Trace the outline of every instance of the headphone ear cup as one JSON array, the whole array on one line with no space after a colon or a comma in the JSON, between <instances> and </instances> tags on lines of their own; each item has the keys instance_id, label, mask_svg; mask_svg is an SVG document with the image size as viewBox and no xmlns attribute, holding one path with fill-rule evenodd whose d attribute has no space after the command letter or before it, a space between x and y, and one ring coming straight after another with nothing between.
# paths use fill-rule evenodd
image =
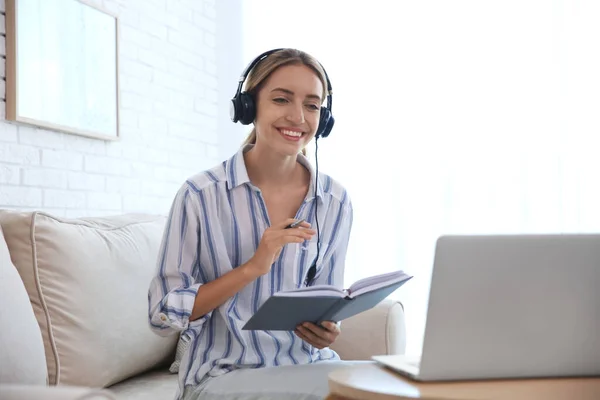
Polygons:
<instances>
[{"instance_id":1,"label":"headphone ear cup","mask_svg":"<svg viewBox=\"0 0 600 400\"><path fill-rule=\"evenodd\" d=\"M329 136L334 126L335 120L333 116L331 116L328 120L327 129L326 127L326 132L327 132L325 137Z\"/></svg>"},{"instance_id":2,"label":"headphone ear cup","mask_svg":"<svg viewBox=\"0 0 600 400\"><path fill-rule=\"evenodd\" d=\"M251 95L245 93L241 93L239 98L241 111L242 111L239 120L243 125L248 125L255 121L256 112L254 100Z\"/></svg>"},{"instance_id":3,"label":"headphone ear cup","mask_svg":"<svg viewBox=\"0 0 600 400\"><path fill-rule=\"evenodd\" d=\"M238 96L234 96L231 100L230 105L230 116L231 120L235 123L239 121L240 120L241 108L239 98Z\"/></svg>"},{"instance_id":4,"label":"headphone ear cup","mask_svg":"<svg viewBox=\"0 0 600 400\"><path fill-rule=\"evenodd\" d=\"M318 138L324 138L328 137L332 130L334 123L334 119L330 111L327 107L322 107L321 110L319 125L316 136Z\"/></svg>"}]
</instances>

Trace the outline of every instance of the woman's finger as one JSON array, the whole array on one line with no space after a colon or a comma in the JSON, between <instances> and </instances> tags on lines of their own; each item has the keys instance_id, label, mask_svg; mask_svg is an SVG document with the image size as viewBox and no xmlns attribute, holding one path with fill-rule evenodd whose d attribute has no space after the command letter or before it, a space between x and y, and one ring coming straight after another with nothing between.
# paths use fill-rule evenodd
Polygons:
<instances>
[{"instance_id":1,"label":"woman's finger","mask_svg":"<svg viewBox=\"0 0 600 400\"><path fill-rule=\"evenodd\" d=\"M325 326L325 327L318 326L314 324L309 322L306 322L302 324L305 328L309 330L317 336L331 343L333 338L332 336L333 332L327 327L327 322L324 322Z\"/></svg>"},{"instance_id":2,"label":"woman's finger","mask_svg":"<svg viewBox=\"0 0 600 400\"><path fill-rule=\"evenodd\" d=\"M337 336L341 331L339 327L335 322L330 321L326 321L321 324L326 328L326 329L333 333Z\"/></svg>"},{"instance_id":3,"label":"woman's finger","mask_svg":"<svg viewBox=\"0 0 600 400\"><path fill-rule=\"evenodd\" d=\"M312 239L312 235L309 235L301 233L297 234L292 233L290 234L284 235L279 238L277 243L281 246L282 246L289 243L297 242L297 240L301 240L303 241Z\"/></svg>"},{"instance_id":4,"label":"woman's finger","mask_svg":"<svg viewBox=\"0 0 600 400\"><path fill-rule=\"evenodd\" d=\"M300 237L304 239L309 240L313 237L316 232L315 233L309 232L311 231L306 231L298 229L293 232L289 232L285 237Z\"/></svg>"},{"instance_id":5,"label":"woman's finger","mask_svg":"<svg viewBox=\"0 0 600 400\"><path fill-rule=\"evenodd\" d=\"M315 327L317 326L309 323L302 324L296 328L313 342L325 347L330 346L328 345L333 341L328 337L329 333L321 328ZM312 327L309 326L312 325Z\"/></svg>"},{"instance_id":6,"label":"woman's finger","mask_svg":"<svg viewBox=\"0 0 600 400\"><path fill-rule=\"evenodd\" d=\"M298 329L297 328L294 332L300 339L306 342L312 346L317 348L320 349L321 349L327 346L321 346L320 344L313 342L313 340L305 335Z\"/></svg>"}]
</instances>

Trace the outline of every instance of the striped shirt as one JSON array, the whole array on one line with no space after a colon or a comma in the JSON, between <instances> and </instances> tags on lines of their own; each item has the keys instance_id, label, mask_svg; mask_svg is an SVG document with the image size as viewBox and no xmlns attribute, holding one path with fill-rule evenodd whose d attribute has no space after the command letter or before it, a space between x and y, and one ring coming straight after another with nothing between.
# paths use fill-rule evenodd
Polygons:
<instances>
[{"instance_id":1,"label":"striped shirt","mask_svg":"<svg viewBox=\"0 0 600 400\"><path fill-rule=\"evenodd\" d=\"M250 182L242 153L253 145L248 145L222 164L189 178L176 194L167 222L158 258L156 275L151 282L149 290L149 322L152 330L163 337L177 332L191 343L182 358L179 371L179 393L183 393L184 386L201 384L209 377L218 376L235 368L254 368L283 365L312 363L321 360L337 360L339 356L328 348L319 350L298 338L293 332L277 331L254 331L242 330L243 326L265 301L277 291L302 287L309 269L317 256L317 234L308 242L287 244L269 272L249 284L219 307L197 320L189 320L198 288L205 283L216 279L248 261L255 253L264 231L270 224L265 202L260 190ZM308 160L300 153L297 160L310 171L311 183L307 194L297 213L296 218L304 218L316 229L315 208L317 204L321 244L317 269L312 285L329 284L342 288L345 258L353 217L351 201L345 189L329 176L320 172L315 195L315 174Z\"/></svg>"}]
</instances>

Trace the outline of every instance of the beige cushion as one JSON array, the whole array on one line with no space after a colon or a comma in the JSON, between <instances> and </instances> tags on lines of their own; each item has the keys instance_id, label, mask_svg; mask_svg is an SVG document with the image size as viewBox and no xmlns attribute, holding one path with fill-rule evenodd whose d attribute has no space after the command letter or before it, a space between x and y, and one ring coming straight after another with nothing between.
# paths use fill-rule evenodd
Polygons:
<instances>
[{"instance_id":1,"label":"beige cushion","mask_svg":"<svg viewBox=\"0 0 600 400\"><path fill-rule=\"evenodd\" d=\"M42 336L23 283L11 260L1 227L0 228L0 346L0 384L20 384L45 385L47 381L46 362Z\"/></svg>"},{"instance_id":2,"label":"beige cushion","mask_svg":"<svg viewBox=\"0 0 600 400\"><path fill-rule=\"evenodd\" d=\"M164 338L152 333L147 322L147 291L154 272L165 220L160 216L125 215L113 217L74 219L61 219L42 213L18 213L0 212L0 220L13 261L20 274L28 293L43 336L50 384L102 387L110 385L159 365L172 362L177 336Z\"/></svg>"},{"instance_id":3,"label":"beige cushion","mask_svg":"<svg viewBox=\"0 0 600 400\"><path fill-rule=\"evenodd\" d=\"M404 309L400 302L390 299L385 299L374 308L342 321L341 326L341 332L331 348L339 354L343 360L370 360L372 355L383 355L404 354L406 346L406 333Z\"/></svg>"},{"instance_id":4,"label":"beige cushion","mask_svg":"<svg viewBox=\"0 0 600 400\"><path fill-rule=\"evenodd\" d=\"M119 400L170 400L174 398L176 394L178 385L178 375L170 373L168 370L164 369L163 370L153 371L131 378L108 388L115 396Z\"/></svg>"},{"instance_id":5,"label":"beige cushion","mask_svg":"<svg viewBox=\"0 0 600 400\"><path fill-rule=\"evenodd\" d=\"M39 399L48 400L117 400L111 393L106 390L75 387L50 387L22 385L0 385L0 399L5 400L35 400Z\"/></svg>"}]
</instances>

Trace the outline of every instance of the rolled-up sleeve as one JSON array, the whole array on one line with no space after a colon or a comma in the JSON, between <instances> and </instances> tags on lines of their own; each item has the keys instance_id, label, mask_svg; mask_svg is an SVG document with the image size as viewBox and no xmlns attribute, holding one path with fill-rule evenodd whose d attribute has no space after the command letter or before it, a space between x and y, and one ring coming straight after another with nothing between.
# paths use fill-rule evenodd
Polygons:
<instances>
[{"instance_id":1,"label":"rolled-up sleeve","mask_svg":"<svg viewBox=\"0 0 600 400\"><path fill-rule=\"evenodd\" d=\"M201 278L203 275L199 265L201 228L200 221L200 209L195 191L186 183L177 193L173 202L166 224L158 256L155 275L151 281L148 293L149 324L152 330L160 336L166 336L186 330L189 326L202 325L206 319L210 317L210 313L194 321L189 321L198 289L204 283Z\"/></svg>"}]
</instances>

